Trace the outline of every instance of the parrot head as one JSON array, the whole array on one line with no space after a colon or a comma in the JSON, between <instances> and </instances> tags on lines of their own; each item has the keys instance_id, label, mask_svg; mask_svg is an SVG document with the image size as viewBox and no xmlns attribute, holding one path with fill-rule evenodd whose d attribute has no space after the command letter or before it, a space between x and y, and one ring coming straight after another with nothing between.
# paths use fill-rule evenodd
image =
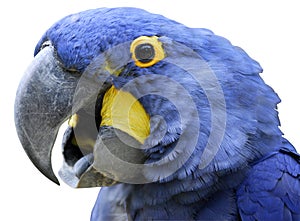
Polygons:
<instances>
[{"instance_id":1,"label":"parrot head","mask_svg":"<svg viewBox=\"0 0 300 221\"><path fill-rule=\"evenodd\" d=\"M208 30L190 28L162 16L134 8L104 8L90 10L67 16L53 25L43 36L37 45L34 54L35 58L26 71L18 89L15 102L15 123L20 141L30 159L39 170L52 181L58 183L51 164L51 153L59 129L64 122L69 122L62 142L64 162L59 174L64 181L74 187L109 186L118 182L141 183L160 181L186 177L198 168L207 173L212 170L220 172L240 167L269 151L265 142L255 146L261 136L269 136L268 142L281 135L278 126L276 107L279 100L276 94L260 78L261 67L240 48L232 46L230 42Z\"/></svg>"}]
</instances>

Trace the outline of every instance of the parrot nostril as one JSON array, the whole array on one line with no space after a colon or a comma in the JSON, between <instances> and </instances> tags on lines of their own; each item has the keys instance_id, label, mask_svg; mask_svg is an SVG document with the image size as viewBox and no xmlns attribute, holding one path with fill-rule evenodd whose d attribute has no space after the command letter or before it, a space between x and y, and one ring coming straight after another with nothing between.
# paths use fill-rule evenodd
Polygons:
<instances>
[{"instance_id":1,"label":"parrot nostril","mask_svg":"<svg viewBox=\"0 0 300 221\"><path fill-rule=\"evenodd\" d=\"M52 42L49 40L45 41L41 46L40 50L41 50L47 47L52 46Z\"/></svg>"}]
</instances>

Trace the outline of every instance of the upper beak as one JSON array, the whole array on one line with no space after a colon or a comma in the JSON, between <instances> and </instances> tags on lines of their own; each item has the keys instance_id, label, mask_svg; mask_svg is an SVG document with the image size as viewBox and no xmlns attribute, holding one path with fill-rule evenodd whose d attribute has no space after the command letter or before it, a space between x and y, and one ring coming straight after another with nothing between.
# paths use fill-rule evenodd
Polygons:
<instances>
[{"instance_id":1,"label":"upper beak","mask_svg":"<svg viewBox=\"0 0 300 221\"><path fill-rule=\"evenodd\" d=\"M71 74L64 71L60 66L54 55L54 48L50 46L41 51L35 58L26 71L17 91L15 102L15 124L20 141L27 154L36 167L47 177L54 182L59 184L58 180L53 172L51 164L51 153L60 125L71 115L72 109L72 100L78 79Z\"/></svg>"},{"instance_id":2,"label":"upper beak","mask_svg":"<svg viewBox=\"0 0 300 221\"><path fill-rule=\"evenodd\" d=\"M95 58L87 68L83 74L74 74L63 69L56 56L54 47L51 45L41 50L36 56L26 71L17 91L15 102L15 123L18 135L22 145L33 164L47 177L54 182L59 184L58 180L53 172L51 162L51 153L59 128L71 115L75 113L80 109L90 106L91 111L94 106L92 102L96 100L98 94L103 93L111 86L112 82L111 74L116 70L125 65L130 60L130 54L123 53L129 50L129 45L125 44L114 48L110 51L102 54ZM120 58L120 54L127 55ZM106 66L110 63L110 67Z\"/></svg>"}]
</instances>

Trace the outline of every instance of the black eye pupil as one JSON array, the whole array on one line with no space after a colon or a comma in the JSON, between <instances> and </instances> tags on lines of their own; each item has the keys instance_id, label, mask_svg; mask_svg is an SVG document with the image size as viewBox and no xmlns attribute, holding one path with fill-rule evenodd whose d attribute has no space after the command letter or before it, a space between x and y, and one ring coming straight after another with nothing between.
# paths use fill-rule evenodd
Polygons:
<instances>
[{"instance_id":1,"label":"black eye pupil","mask_svg":"<svg viewBox=\"0 0 300 221\"><path fill-rule=\"evenodd\" d=\"M135 49L135 57L142 63L147 63L151 61L152 61L155 56L155 51L152 45L147 43L146 43L138 45Z\"/></svg>"}]
</instances>

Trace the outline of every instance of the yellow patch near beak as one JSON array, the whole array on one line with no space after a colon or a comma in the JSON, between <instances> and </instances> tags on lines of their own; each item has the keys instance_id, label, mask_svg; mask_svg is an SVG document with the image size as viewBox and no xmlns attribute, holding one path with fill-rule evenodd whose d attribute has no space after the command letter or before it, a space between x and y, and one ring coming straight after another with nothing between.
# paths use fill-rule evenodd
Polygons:
<instances>
[{"instance_id":1,"label":"yellow patch near beak","mask_svg":"<svg viewBox=\"0 0 300 221\"><path fill-rule=\"evenodd\" d=\"M75 128L78 122L78 116L79 115L75 114L73 115L72 115L68 122L68 125L71 127Z\"/></svg>"},{"instance_id":2,"label":"yellow patch near beak","mask_svg":"<svg viewBox=\"0 0 300 221\"><path fill-rule=\"evenodd\" d=\"M102 107L101 112L102 119L101 126L111 126L120 130L127 133L141 143L143 143L150 133L150 118L139 101L131 94L127 92L121 90L117 90L113 85L104 95Z\"/></svg>"}]
</instances>

